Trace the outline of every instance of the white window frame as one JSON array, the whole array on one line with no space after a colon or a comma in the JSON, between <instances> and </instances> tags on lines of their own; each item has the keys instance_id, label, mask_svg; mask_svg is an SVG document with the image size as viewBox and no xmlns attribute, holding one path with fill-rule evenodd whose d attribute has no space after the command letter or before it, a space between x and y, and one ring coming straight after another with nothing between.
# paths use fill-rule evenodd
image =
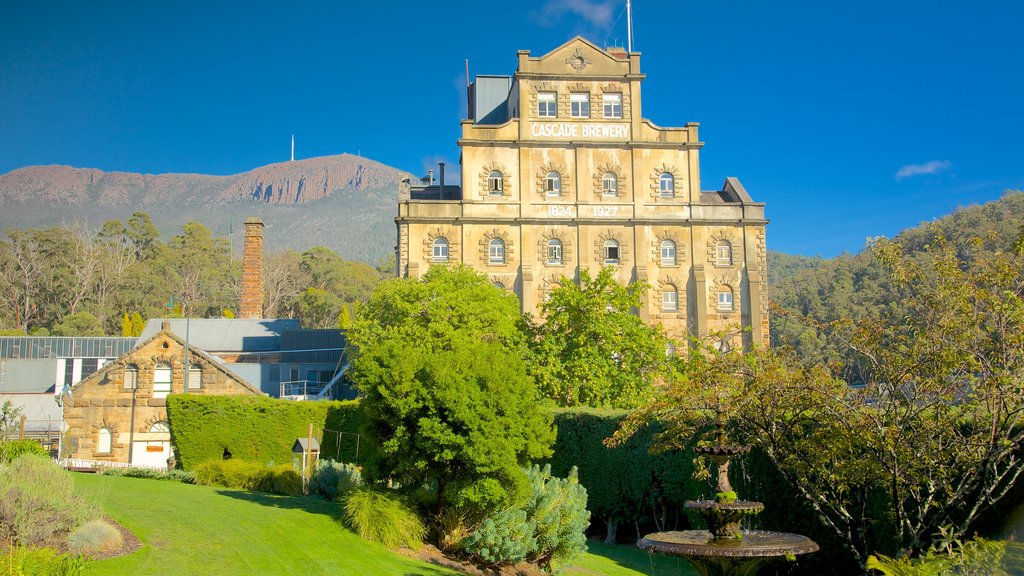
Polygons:
<instances>
[{"instance_id":1,"label":"white window frame","mask_svg":"<svg viewBox=\"0 0 1024 576\"><path fill-rule=\"evenodd\" d=\"M203 388L203 382L202 371L201 367L194 365L189 366L186 388L190 390L198 390Z\"/></svg>"},{"instance_id":2,"label":"white window frame","mask_svg":"<svg viewBox=\"0 0 1024 576\"><path fill-rule=\"evenodd\" d=\"M561 175L556 171L550 171L545 178L545 194L548 196L561 196Z\"/></svg>"},{"instance_id":3,"label":"white window frame","mask_svg":"<svg viewBox=\"0 0 1024 576\"><path fill-rule=\"evenodd\" d=\"M505 264L505 246L504 241L499 238L494 238L489 242L488 251L488 264Z\"/></svg>"},{"instance_id":4,"label":"white window frame","mask_svg":"<svg viewBox=\"0 0 1024 576\"><path fill-rule=\"evenodd\" d=\"M671 240L663 240L661 244L660 255L661 253L661 266L675 266L677 263L677 248L675 242Z\"/></svg>"},{"instance_id":5,"label":"white window frame","mask_svg":"<svg viewBox=\"0 0 1024 576\"><path fill-rule=\"evenodd\" d=\"M112 453L113 443L113 435L112 430L108 427L104 426L99 429L97 441L97 453L106 454Z\"/></svg>"},{"instance_id":6,"label":"white window frame","mask_svg":"<svg viewBox=\"0 0 1024 576\"><path fill-rule=\"evenodd\" d=\"M557 118L557 94L554 92L538 92L538 103L537 116L543 118Z\"/></svg>"},{"instance_id":7,"label":"white window frame","mask_svg":"<svg viewBox=\"0 0 1024 576\"><path fill-rule=\"evenodd\" d=\"M733 264L732 251L732 247L730 241L722 240L716 243L715 248L715 264L718 266L730 266Z\"/></svg>"},{"instance_id":8,"label":"white window frame","mask_svg":"<svg viewBox=\"0 0 1024 576\"><path fill-rule=\"evenodd\" d=\"M503 176L501 172L496 170L490 172L488 176L488 193L491 195L502 195L503 189Z\"/></svg>"},{"instance_id":9,"label":"white window frame","mask_svg":"<svg viewBox=\"0 0 1024 576\"><path fill-rule=\"evenodd\" d=\"M173 368L167 364L159 364L154 367L153 375L153 398L166 398L171 393L173 378ZM166 373L166 380L159 378Z\"/></svg>"},{"instance_id":10,"label":"white window frame","mask_svg":"<svg viewBox=\"0 0 1024 576\"><path fill-rule=\"evenodd\" d=\"M717 309L721 312L730 312L734 311L734 302L732 289L724 288L719 290L718 295L718 304Z\"/></svg>"},{"instance_id":11,"label":"white window frame","mask_svg":"<svg viewBox=\"0 0 1024 576\"><path fill-rule=\"evenodd\" d=\"M671 173L665 172L659 176L659 193L662 198L672 198L675 196L674 183L674 177Z\"/></svg>"},{"instance_id":12,"label":"white window frame","mask_svg":"<svg viewBox=\"0 0 1024 576\"><path fill-rule=\"evenodd\" d=\"M603 96L603 110L605 118L622 118L622 93L605 93Z\"/></svg>"},{"instance_id":13,"label":"white window frame","mask_svg":"<svg viewBox=\"0 0 1024 576\"><path fill-rule=\"evenodd\" d=\"M161 420L153 423L150 427L149 432L152 433L170 433L169 423L165 420Z\"/></svg>"},{"instance_id":14,"label":"white window frame","mask_svg":"<svg viewBox=\"0 0 1024 576\"><path fill-rule=\"evenodd\" d=\"M614 197L618 196L618 191L617 187L618 181L616 174L609 172L605 172L602 177L602 195L608 197Z\"/></svg>"},{"instance_id":15,"label":"white window frame","mask_svg":"<svg viewBox=\"0 0 1024 576\"><path fill-rule=\"evenodd\" d=\"M604 241L604 263L608 264L619 265L621 258L621 252L619 243L616 240L611 239Z\"/></svg>"},{"instance_id":16,"label":"white window frame","mask_svg":"<svg viewBox=\"0 0 1024 576\"><path fill-rule=\"evenodd\" d=\"M558 239L550 239L547 244L546 251L548 265L563 265L563 243Z\"/></svg>"},{"instance_id":17,"label":"white window frame","mask_svg":"<svg viewBox=\"0 0 1024 576\"><path fill-rule=\"evenodd\" d=\"M574 118L590 118L590 93L586 92L572 92L570 95L570 116Z\"/></svg>"},{"instance_id":18,"label":"white window frame","mask_svg":"<svg viewBox=\"0 0 1024 576\"><path fill-rule=\"evenodd\" d=\"M678 293L674 286L662 291L662 310L668 312L674 312L678 311Z\"/></svg>"},{"instance_id":19,"label":"white window frame","mask_svg":"<svg viewBox=\"0 0 1024 576\"><path fill-rule=\"evenodd\" d=\"M434 240L432 247L432 258L433 262L448 262L449 258L449 244L445 237L439 237Z\"/></svg>"}]
</instances>

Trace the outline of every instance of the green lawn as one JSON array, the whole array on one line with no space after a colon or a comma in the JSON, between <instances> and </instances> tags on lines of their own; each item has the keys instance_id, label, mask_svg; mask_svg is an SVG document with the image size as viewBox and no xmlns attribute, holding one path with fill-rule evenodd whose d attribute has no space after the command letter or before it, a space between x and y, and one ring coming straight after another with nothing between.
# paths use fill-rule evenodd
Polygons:
<instances>
[{"instance_id":1,"label":"green lawn","mask_svg":"<svg viewBox=\"0 0 1024 576\"><path fill-rule=\"evenodd\" d=\"M338 522L339 505L316 498L284 497L164 481L76 474L75 482L83 494L98 501L106 513L134 532L145 546L131 555L90 563L88 575L119 575L128 574L169 575L194 574L217 575L360 575L441 576L455 572L397 555L382 547L366 542ZM578 567L565 571L571 576L682 576L695 574L682 560L660 556L652 557L637 548L591 543L591 552L581 559Z\"/></svg>"}]
</instances>

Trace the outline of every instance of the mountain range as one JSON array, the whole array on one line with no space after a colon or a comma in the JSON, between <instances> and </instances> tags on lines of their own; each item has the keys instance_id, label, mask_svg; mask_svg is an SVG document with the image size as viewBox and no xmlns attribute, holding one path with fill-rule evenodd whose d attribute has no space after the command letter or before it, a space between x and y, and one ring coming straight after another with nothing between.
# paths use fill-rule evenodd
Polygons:
<instances>
[{"instance_id":1,"label":"mountain range","mask_svg":"<svg viewBox=\"0 0 1024 576\"><path fill-rule=\"evenodd\" d=\"M395 239L394 217L397 212L397 192L399 179L412 176L403 171L360 156L343 154L272 164L234 175L170 174L151 175L55 165L26 167L0 175L0 229L18 229L80 224L96 230L108 219L125 220L137 211L147 212L166 237L179 233L181 225L194 220L208 226L215 235L230 237L236 246L241 245L242 223L248 216L259 216L265 222L264 240L267 251L290 249L301 251L316 245L328 246L347 259L374 263L391 255Z\"/></svg>"}]
</instances>

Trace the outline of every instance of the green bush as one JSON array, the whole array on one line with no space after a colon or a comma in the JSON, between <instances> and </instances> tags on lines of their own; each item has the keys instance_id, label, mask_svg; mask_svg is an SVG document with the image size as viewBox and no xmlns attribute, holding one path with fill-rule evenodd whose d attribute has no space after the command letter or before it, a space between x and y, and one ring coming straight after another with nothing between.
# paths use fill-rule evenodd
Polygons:
<instances>
[{"instance_id":1,"label":"green bush","mask_svg":"<svg viewBox=\"0 0 1024 576\"><path fill-rule=\"evenodd\" d=\"M79 576L84 574L88 561L86 557L69 553L59 554L51 548L31 548L20 545L8 547L0 559L0 576Z\"/></svg>"},{"instance_id":2,"label":"green bush","mask_svg":"<svg viewBox=\"0 0 1024 576\"><path fill-rule=\"evenodd\" d=\"M38 442L34 440L0 440L0 462L9 462L24 454L33 454L41 456L49 456L49 452Z\"/></svg>"},{"instance_id":3,"label":"green bush","mask_svg":"<svg viewBox=\"0 0 1024 576\"><path fill-rule=\"evenodd\" d=\"M337 498L344 498L351 489L362 485L362 478L360 469L356 464L335 462L329 459L319 461L311 479L310 492L319 494L329 500Z\"/></svg>"},{"instance_id":4,"label":"green bush","mask_svg":"<svg viewBox=\"0 0 1024 576\"><path fill-rule=\"evenodd\" d=\"M303 482L301 476L289 465L279 465L274 467L263 469L253 489L260 492L291 496L298 496L303 494Z\"/></svg>"},{"instance_id":5,"label":"green bush","mask_svg":"<svg viewBox=\"0 0 1024 576\"><path fill-rule=\"evenodd\" d=\"M426 532L424 525L413 509L409 506L396 494L367 486L352 489L344 500L343 509L346 524L366 540L377 542L391 548L402 546L415 549L421 545Z\"/></svg>"},{"instance_id":6,"label":"green bush","mask_svg":"<svg viewBox=\"0 0 1024 576\"><path fill-rule=\"evenodd\" d=\"M98 512L94 506L74 494L74 484L70 473L62 469L49 459L35 455L24 455L5 465L0 465L0 541L13 541L18 544L32 546L45 544L55 535L66 533L89 518L97 516Z\"/></svg>"},{"instance_id":7,"label":"green bush","mask_svg":"<svg viewBox=\"0 0 1024 576\"><path fill-rule=\"evenodd\" d=\"M510 509L495 514L485 519L480 526L463 541L462 548L469 555L486 564L494 566L513 564L523 561L537 550L536 529L536 520L528 519L525 509Z\"/></svg>"},{"instance_id":8,"label":"green bush","mask_svg":"<svg viewBox=\"0 0 1024 576\"><path fill-rule=\"evenodd\" d=\"M297 438L307 438L309 423L314 424L314 436L320 442L322 455L350 462L362 462L362 454L356 455L356 440L362 419L359 403L354 401L297 402L259 396L227 396L183 394L169 396L167 400L168 421L179 457L178 461L184 470L192 470L202 462L223 457L226 450L235 459L259 462L267 465L290 463L292 459L292 446Z\"/></svg>"},{"instance_id":9,"label":"green bush","mask_svg":"<svg viewBox=\"0 0 1024 576\"><path fill-rule=\"evenodd\" d=\"M526 560L548 569L552 569L554 565L566 563L586 550L585 531L589 523L590 514L587 510L587 492L579 483L574 468L566 479L552 477L550 466L534 466L527 471L531 487L531 495L523 505L487 517L476 530L462 541L462 550L485 564L494 565L512 564Z\"/></svg>"},{"instance_id":10,"label":"green bush","mask_svg":"<svg viewBox=\"0 0 1024 576\"><path fill-rule=\"evenodd\" d=\"M196 483L194 473L181 470L171 470L155 469L136 467L129 467L127 468L107 468L102 471L102 475L125 477L175 481L190 484Z\"/></svg>"},{"instance_id":11,"label":"green bush","mask_svg":"<svg viewBox=\"0 0 1024 576\"><path fill-rule=\"evenodd\" d=\"M68 536L66 542L70 551L79 554L86 554L114 549L121 545L123 538L121 532L104 520L94 519L74 529Z\"/></svg>"}]
</instances>

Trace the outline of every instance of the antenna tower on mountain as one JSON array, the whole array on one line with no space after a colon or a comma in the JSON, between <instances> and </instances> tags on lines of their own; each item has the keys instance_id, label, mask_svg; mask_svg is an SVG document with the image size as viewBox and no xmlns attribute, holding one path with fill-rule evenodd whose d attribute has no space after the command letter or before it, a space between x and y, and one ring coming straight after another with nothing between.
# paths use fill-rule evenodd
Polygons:
<instances>
[{"instance_id":1,"label":"antenna tower on mountain","mask_svg":"<svg viewBox=\"0 0 1024 576\"><path fill-rule=\"evenodd\" d=\"M294 152L295 150L294 133L291 138L291 161L295 161L295 157Z\"/></svg>"}]
</instances>

